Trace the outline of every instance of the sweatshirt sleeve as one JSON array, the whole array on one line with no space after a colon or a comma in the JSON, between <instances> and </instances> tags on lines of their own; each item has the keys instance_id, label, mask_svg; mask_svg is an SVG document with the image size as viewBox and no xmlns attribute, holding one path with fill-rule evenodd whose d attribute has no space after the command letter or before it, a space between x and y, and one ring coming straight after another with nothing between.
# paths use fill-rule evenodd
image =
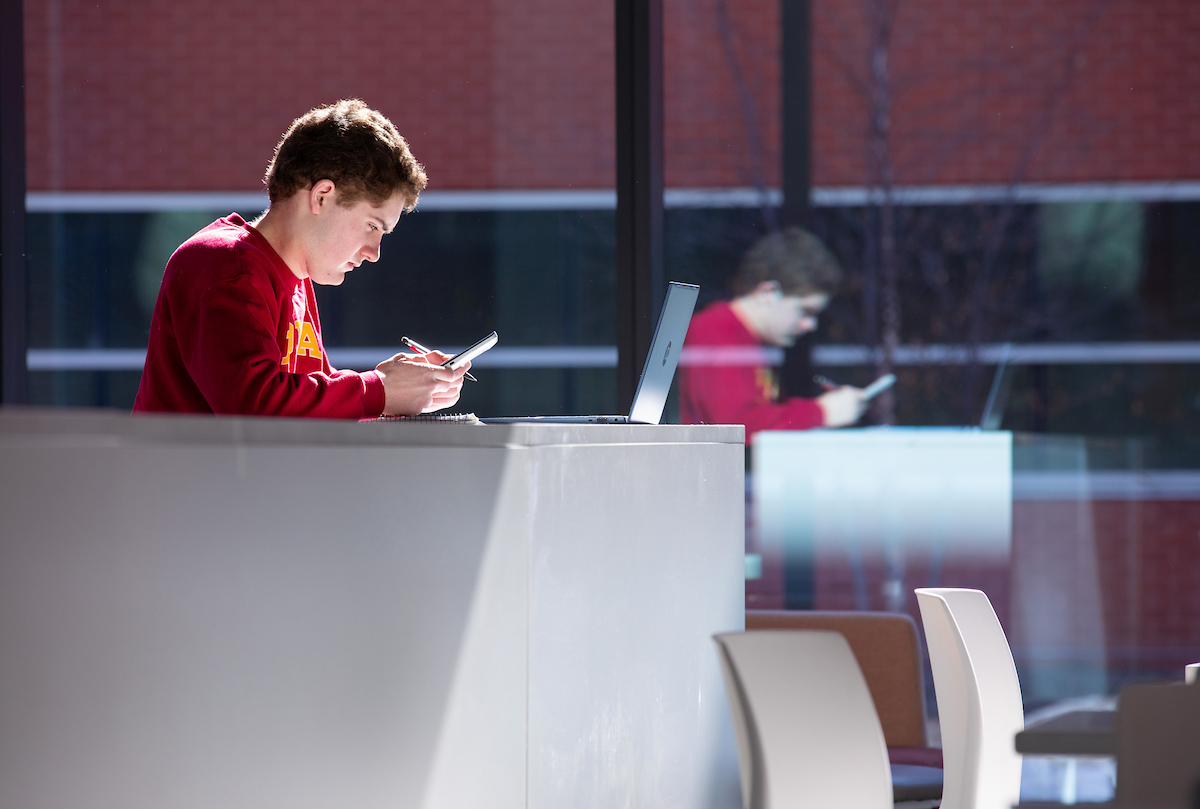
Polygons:
<instances>
[{"instance_id":1,"label":"sweatshirt sleeve","mask_svg":"<svg viewBox=\"0 0 1200 809\"><path fill-rule=\"evenodd\" d=\"M824 415L819 404L813 399L791 398L778 403L767 400L760 394L756 375L761 370L755 366L739 365L695 366L687 369L682 394L689 398L690 409L703 423L720 424L743 424L746 428L746 441L748 445L754 433L764 429L791 430L809 429L824 426Z\"/></svg>"},{"instance_id":2,"label":"sweatshirt sleeve","mask_svg":"<svg viewBox=\"0 0 1200 809\"><path fill-rule=\"evenodd\" d=\"M384 405L383 379L378 372L333 371L326 362L324 371L302 374L285 371L276 332L279 321L279 304L268 284L249 273L239 272L217 279L198 291L198 299L173 308L192 314L183 324L177 323L177 337L184 365L214 412L220 414L295 416L334 418L367 418L381 415Z\"/></svg>"}]
</instances>

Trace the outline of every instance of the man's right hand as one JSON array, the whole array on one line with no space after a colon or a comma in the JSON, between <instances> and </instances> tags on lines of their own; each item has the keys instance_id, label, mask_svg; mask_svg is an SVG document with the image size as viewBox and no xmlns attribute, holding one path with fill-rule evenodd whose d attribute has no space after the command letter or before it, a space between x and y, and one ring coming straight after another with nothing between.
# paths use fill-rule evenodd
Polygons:
<instances>
[{"instance_id":1,"label":"man's right hand","mask_svg":"<svg viewBox=\"0 0 1200 809\"><path fill-rule=\"evenodd\" d=\"M825 393L816 399L824 414L824 426L834 428L852 425L858 421L865 411L869 403L862 389L850 386L841 386Z\"/></svg>"},{"instance_id":2,"label":"man's right hand","mask_svg":"<svg viewBox=\"0 0 1200 809\"><path fill-rule=\"evenodd\" d=\"M432 351L424 355L398 354L379 364L376 368L383 376L385 391L384 415L414 415L450 407L458 401L464 375L470 367L470 362L456 370L440 367L441 363L452 357L437 351Z\"/></svg>"}]
</instances>

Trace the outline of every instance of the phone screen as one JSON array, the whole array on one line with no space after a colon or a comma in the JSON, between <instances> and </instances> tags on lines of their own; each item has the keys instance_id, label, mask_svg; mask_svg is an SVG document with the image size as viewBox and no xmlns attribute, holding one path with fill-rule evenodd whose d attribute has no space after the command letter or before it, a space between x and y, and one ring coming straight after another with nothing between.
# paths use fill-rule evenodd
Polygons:
<instances>
[{"instance_id":1,"label":"phone screen","mask_svg":"<svg viewBox=\"0 0 1200 809\"><path fill-rule=\"evenodd\" d=\"M495 345L498 340L498 333L494 331L479 341L458 354L442 363L442 367L446 367L452 369L456 369L483 353Z\"/></svg>"}]
</instances>

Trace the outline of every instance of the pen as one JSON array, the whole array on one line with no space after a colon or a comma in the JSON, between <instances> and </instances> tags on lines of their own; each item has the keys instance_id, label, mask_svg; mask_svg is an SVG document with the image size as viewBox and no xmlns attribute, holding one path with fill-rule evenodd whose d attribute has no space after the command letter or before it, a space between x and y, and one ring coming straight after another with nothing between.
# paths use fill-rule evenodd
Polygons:
<instances>
[{"instance_id":1,"label":"pen","mask_svg":"<svg viewBox=\"0 0 1200 809\"><path fill-rule=\"evenodd\" d=\"M412 340L406 336L402 336L401 341L409 348L423 355L430 353L431 350ZM465 378L471 381L476 381L478 380L467 371L464 375Z\"/></svg>"}]
</instances>

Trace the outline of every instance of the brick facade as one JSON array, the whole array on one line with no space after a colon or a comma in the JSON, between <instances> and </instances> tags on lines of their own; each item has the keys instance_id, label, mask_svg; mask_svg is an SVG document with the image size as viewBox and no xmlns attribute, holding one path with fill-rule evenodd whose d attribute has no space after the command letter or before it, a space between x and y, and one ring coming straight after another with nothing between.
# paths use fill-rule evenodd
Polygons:
<instances>
[{"instance_id":1,"label":"brick facade","mask_svg":"<svg viewBox=\"0 0 1200 809\"><path fill-rule=\"evenodd\" d=\"M338 97L359 96L391 116L428 168L433 189L605 188L614 184L612 2L561 0L319 3L312 0L247 4L224 0L87 4L80 0L25 0L29 187L34 190L255 190L275 141L295 114ZM1200 70L1189 49L1200 34L1200 5L1192 0L908 0L896 24L889 63L894 84L892 121L895 176L900 183L1065 182L1200 179ZM667 186L726 187L778 183L778 0L666 1ZM869 39L860 0L814 0L815 181L819 186L854 185L866 182L866 70Z\"/></svg>"}]
</instances>

